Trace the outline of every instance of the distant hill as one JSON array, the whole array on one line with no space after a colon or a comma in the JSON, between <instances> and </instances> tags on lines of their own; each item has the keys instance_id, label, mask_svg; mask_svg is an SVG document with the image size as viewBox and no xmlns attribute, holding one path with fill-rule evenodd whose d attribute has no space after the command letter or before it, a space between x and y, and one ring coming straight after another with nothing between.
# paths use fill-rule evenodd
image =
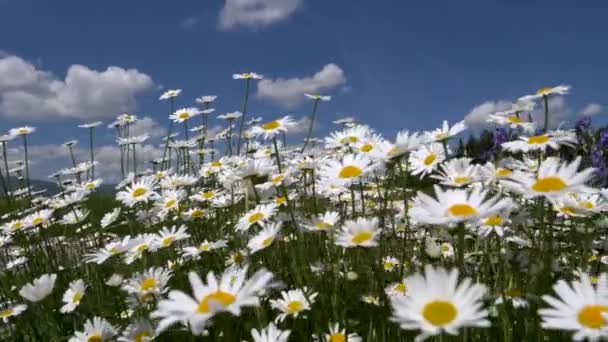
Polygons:
<instances>
[{"instance_id":1,"label":"distant hill","mask_svg":"<svg viewBox=\"0 0 608 342\"><path fill-rule=\"evenodd\" d=\"M54 182L43 180L33 179L29 181L33 191L37 191L45 189L47 190L45 193L46 196L56 194L60 192L60 187ZM115 184L104 184L102 183L98 190L101 192L113 194L116 193ZM14 191L15 185L19 184L19 187L22 187L21 183L15 178L11 178L11 186ZM25 187L25 185L22 186Z\"/></svg>"}]
</instances>

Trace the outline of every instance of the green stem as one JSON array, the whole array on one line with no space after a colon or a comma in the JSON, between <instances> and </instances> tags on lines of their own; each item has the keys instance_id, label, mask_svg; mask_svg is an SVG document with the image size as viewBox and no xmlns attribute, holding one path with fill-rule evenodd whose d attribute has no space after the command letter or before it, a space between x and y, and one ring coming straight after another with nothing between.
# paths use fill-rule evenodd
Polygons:
<instances>
[{"instance_id":1,"label":"green stem","mask_svg":"<svg viewBox=\"0 0 608 342\"><path fill-rule=\"evenodd\" d=\"M243 128L247 111L248 100L249 96L250 86L250 78L246 78L246 88L244 101L243 106L242 114L239 127L239 132L237 142L237 155L240 155L241 140Z\"/></svg>"},{"instance_id":2,"label":"green stem","mask_svg":"<svg viewBox=\"0 0 608 342\"><path fill-rule=\"evenodd\" d=\"M308 130L307 135L302 148L301 153L305 153L304 152L311 138L315 119L316 115L316 113L320 99L316 99L313 106L313 110L311 115L310 117L310 121Z\"/></svg>"}]
</instances>

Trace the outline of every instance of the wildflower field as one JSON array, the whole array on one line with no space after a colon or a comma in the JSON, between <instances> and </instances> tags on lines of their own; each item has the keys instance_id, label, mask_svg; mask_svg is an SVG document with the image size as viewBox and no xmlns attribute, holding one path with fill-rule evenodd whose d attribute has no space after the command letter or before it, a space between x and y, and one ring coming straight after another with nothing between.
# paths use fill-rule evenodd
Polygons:
<instances>
[{"instance_id":1,"label":"wildflower field","mask_svg":"<svg viewBox=\"0 0 608 342\"><path fill-rule=\"evenodd\" d=\"M553 121L549 98L568 95L570 86L548 87L517 99L509 110L487 116L493 127L475 148L457 143L471 134L464 121L449 123L437 117L438 129L422 132L403 130L395 137L383 136L368 125L349 119L335 121L334 129L327 137L314 137L315 125L329 96L305 94L312 108L304 144L288 140L295 121L290 116L263 119L248 117L250 85L263 77L254 73L234 74L236 92L244 89L243 103L231 104L240 111L216 115L213 96L202 96L187 108L179 89L161 94L158 109L167 112L169 135L158 143L164 153L149 164L138 159L138 149L150 136L129 134L138 117L122 113L114 123L89 122L81 125L90 139L79 143L90 148L90 160L76 160L71 152L76 141L64 143L72 156L64 168L51 176L62 190L57 194L47 194L31 186L28 144L40 128L21 126L0 137L3 149L0 249L0 333L1 341L331 341L537 341L600 340L608 337L608 279L604 273L608 259L608 188L608 130L593 127L586 117L570 128ZM100 191L104 175L96 171L95 136L108 129L117 134L122 178L114 193ZM9 168L6 151L13 146L24 152L18 167ZM212 121L223 123L225 130L212 134L208 129ZM529 113L541 107L545 117L535 123Z\"/></svg>"}]
</instances>

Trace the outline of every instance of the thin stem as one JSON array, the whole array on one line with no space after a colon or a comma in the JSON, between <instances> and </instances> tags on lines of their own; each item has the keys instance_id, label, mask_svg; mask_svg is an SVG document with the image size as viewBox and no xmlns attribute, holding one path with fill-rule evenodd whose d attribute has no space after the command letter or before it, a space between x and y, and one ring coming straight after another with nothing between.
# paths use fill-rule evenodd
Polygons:
<instances>
[{"instance_id":1,"label":"thin stem","mask_svg":"<svg viewBox=\"0 0 608 342\"><path fill-rule=\"evenodd\" d=\"M543 96L544 104L544 123L543 132L547 132L549 124L549 113L548 96L546 95Z\"/></svg>"},{"instance_id":2,"label":"thin stem","mask_svg":"<svg viewBox=\"0 0 608 342\"><path fill-rule=\"evenodd\" d=\"M6 146L6 141L2 141L3 156L4 164L5 169L7 178L7 188L10 194L11 191L10 176L8 165L7 153Z\"/></svg>"},{"instance_id":3,"label":"thin stem","mask_svg":"<svg viewBox=\"0 0 608 342\"><path fill-rule=\"evenodd\" d=\"M243 106L242 114L239 127L239 131L237 143L237 155L240 155L241 139L244 124L247 111L248 100L249 96L251 78L247 78L246 81L246 88L244 101Z\"/></svg>"},{"instance_id":4,"label":"thin stem","mask_svg":"<svg viewBox=\"0 0 608 342\"><path fill-rule=\"evenodd\" d=\"M280 158L278 147L276 139L276 135L274 138L273 136L273 143L275 151L275 155L277 162L279 173L282 173L282 167L281 163Z\"/></svg>"},{"instance_id":5,"label":"thin stem","mask_svg":"<svg viewBox=\"0 0 608 342\"><path fill-rule=\"evenodd\" d=\"M301 153L305 153L304 152L311 138L315 119L316 115L316 113L320 99L316 99L313 106L313 110L310 117L310 121L308 130L306 138L304 144L302 148Z\"/></svg>"},{"instance_id":6,"label":"thin stem","mask_svg":"<svg viewBox=\"0 0 608 342\"><path fill-rule=\"evenodd\" d=\"M94 180L95 178L95 173L94 158L93 139L93 127L90 127L89 129L89 133L90 151L91 171L91 180Z\"/></svg>"},{"instance_id":7,"label":"thin stem","mask_svg":"<svg viewBox=\"0 0 608 342\"><path fill-rule=\"evenodd\" d=\"M166 158L169 142L169 137L171 136L173 128L173 120L170 120L169 128L163 152L163 154L161 166L161 170L164 170L169 167L166 164ZM171 96L170 101L170 115L173 114L174 110L174 100Z\"/></svg>"},{"instance_id":8,"label":"thin stem","mask_svg":"<svg viewBox=\"0 0 608 342\"><path fill-rule=\"evenodd\" d=\"M462 274L464 271L464 260L465 238L465 226L464 222L459 222L457 230L458 228L457 235L458 233L457 260L459 269Z\"/></svg>"},{"instance_id":9,"label":"thin stem","mask_svg":"<svg viewBox=\"0 0 608 342\"><path fill-rule=\"evenodd\" d=\"M29 166L28 153L27 138L25 134L23 136L24 149L25 159L26 183L27 187L30 202L32 198L31 191L31 187L29 173Z\"/></svg>"}]
</instances>

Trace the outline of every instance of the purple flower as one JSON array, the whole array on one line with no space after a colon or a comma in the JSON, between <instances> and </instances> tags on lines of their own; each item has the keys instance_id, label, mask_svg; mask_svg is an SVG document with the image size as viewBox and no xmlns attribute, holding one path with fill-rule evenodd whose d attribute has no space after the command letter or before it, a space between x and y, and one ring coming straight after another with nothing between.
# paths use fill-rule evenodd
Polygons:
<instances>
[{"instance_id":1,"label":"purple flower","mask_svg":"<svg viewBox=\"0 0 608 342\"><path fill-rule=\"evenodd\" d=\"M495 148L496 148L501 145L508 140L508 134L506 129L501 127L497 127L495 130L493 137L493 143Z\"/></svg>"},{"instance_id":2,"label":"purple flower","mask_svg":"<svg viewBox=\"0 0 608 342\"><path fill-rule=\"evenodd\" d=\"M591 152L591 159L593 167L599 168L604 166L605 164L601 150L599 148L595 147Z\"/></svg>"},{"instance_id":3,"label":"purple flower","mask_svg":"<svg viewBox=\"0 0 608 342\"><path fill-rule=\"evenodd\" d=\"M608 148L608 131L605 131L601 133L600 138L598 143L600 147L604 148Z\"/></svg>"},{"instance_id":4,"label":"purple flower","mask_svg":"<svg viewBox=\"0 0 608 342\"><path fill-rule=\"evenodd\" d=\"M576 132L580 134L580 133L585 132L591 127L591 117L589 116L583 116L576 122L575 127Z\"/></svg>"}]
</instances>

